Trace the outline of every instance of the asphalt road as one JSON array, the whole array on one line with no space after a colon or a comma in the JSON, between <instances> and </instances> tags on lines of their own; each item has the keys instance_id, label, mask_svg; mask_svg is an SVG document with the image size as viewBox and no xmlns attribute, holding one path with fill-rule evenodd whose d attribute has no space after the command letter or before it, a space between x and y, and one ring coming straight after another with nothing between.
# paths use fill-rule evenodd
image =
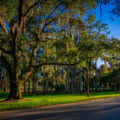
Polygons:
<instances>
[{"instance_id":1,"label":"asphalt road","mask_svg":"<svg viewBox=\"0 0 120 120\"><path fill-rule=\"evenodd\" d=\"M56 105L48 107L32 108L33 109L16 110L6 111L0 112L0 120L120 120L120 98L118 97L114 98L110 98L98 100L85 102L76 103L60 105Z\"/></svg>"}]
</instances>

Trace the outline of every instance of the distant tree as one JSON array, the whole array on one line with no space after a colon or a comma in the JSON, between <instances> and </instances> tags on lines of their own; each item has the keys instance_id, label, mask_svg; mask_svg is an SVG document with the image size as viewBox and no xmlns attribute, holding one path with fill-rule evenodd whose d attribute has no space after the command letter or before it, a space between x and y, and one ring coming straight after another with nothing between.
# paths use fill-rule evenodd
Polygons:
<instances>
[{"instance_id":1,"label":"distant tree","mask_svg":"<svg viewBox=\"0 0 120 120\"><path fill-rule=\"evenodd\" d=\"M107 44L107 35L108 31L107 26L106 24L101 24L101 22L100 21L96 22L95 23L94 19L95 21L94 16L90 15L87 21L86 20L87 24L87 28L88 27L87 31L83 32L82 37L80 34L79 39L78 46L79 54L80 58L82 55L82 58L86 58L83 63L84 66L86 66L87 72L87 96L89 96L89 85L90 75L91 69L90 71L92 61L93 61L99 58L100 57L105 57L105 55L106 51L105 53L106 48L105 44ZM104 30L104 34L103 32Z\"/></svg>"}]
</instances>

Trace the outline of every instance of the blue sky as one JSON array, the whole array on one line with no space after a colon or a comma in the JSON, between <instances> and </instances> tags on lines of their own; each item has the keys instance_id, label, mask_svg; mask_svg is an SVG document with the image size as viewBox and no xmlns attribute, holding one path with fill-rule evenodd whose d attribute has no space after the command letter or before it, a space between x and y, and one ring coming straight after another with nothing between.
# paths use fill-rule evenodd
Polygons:
<instances>
[{"instance_id":1,"label":"blue sky","mask_svg":"<svg viewBox=\"0 0 120 120\"><path fill-rule=\"evenodd\" d=\"M96 19L97 20L102 19L100 20L104 23L107 23L110 31L111 31L109 35L109 37L114 37L120 39L120 18L116 17L118 16L114 16L109 12L112 10L112 6L110 5L102 5L102 17L101 19L100 10L100 6L97 7L95 12L97 13L95 13ZM111 15L114 19L114 20L111 19Z\"/></svg>"},{"instance_id":2,"label":"blue sky","mask_svg":"<svg viewBox=\"0 0 120 120\"><path fill-rule=\"evenodd\" d=\"M102 18L101 18L100 7L100 6L97 7L95 11L96 21L100 19L101 19L101 21L104 23L108 24L109 30L110 30L110 34L107 36L112 37L114 37L120 39L120 18L116 17L118 16L114 16L109 12L112 10L112 6L110 5L102 5ZM104 64L104 61L100 59L99 58L97 65L99 68L101 64ZM115 19L113 21L111 18L111 17Z\"/></svg>"}]
</instances>

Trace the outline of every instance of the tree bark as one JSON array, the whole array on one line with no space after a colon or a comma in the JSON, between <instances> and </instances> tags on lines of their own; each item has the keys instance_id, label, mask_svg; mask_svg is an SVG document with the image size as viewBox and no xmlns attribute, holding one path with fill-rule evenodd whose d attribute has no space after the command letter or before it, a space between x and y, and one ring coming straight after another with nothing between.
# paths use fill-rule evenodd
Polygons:
<instances>
[{"instance_id":1,"label":"tree bark","mask_svg":"<svg viewBox=\"0 0 120 120\"><path fill-rule=\"evenodd\" d=\"M32 93L35 94L36 94L36 82L34 77L33 76L32 85Z\"/></svg>"},{"instance_id":2,"label":"tree bark","mask_svg":"<svg viewBox=\"0 0 120 120\"><path fill-rule=\"evenodd\" d=\"M88 77L87 82L87 96L89 97L90 96L89 93L89 74L86 76Z\"/></svg>"},{"instance_id":3,"label":"tree bark","mask_svg":"<svg viewBox=\"0 0 120 120\"><path fill-rule=\"evenodd\" d=\"M24 93L26 93L26 80L24 83Z\"/></svg>"},{"instance_id":4,"label":"tree bark","mask_svg":"<svg viewBox=\"0 0 120 120\"><path fill-rule=\"evenodd\" d=\"M89 61L87 61L87 95L89 98L90 94L89 95L90 89L89 91L90 88L89 82L90 80L90 76L89 65Z\"/></svg>"},{"instance_id":5,"label":"tree bark","mask_svg":"<svg viewBox=\"0 0 120 120\"><path fill-rule=\"evenodd\" d=\"M28 91L26 92L30 93L30 78L28 81Z\"/></svg>"},{"instance_id":6,"label":"tree bark","mask_svg":"<svg viewBox=\"0 0 120 120\"><path fill-rule=\"evenodd\" d=\"M21 100L22 98L22 91L21 93L22 82L18 81L20 82L16 82L10 81L10 90L9 95L7 99L8 100Z\"/></svg>"}]
</instances>

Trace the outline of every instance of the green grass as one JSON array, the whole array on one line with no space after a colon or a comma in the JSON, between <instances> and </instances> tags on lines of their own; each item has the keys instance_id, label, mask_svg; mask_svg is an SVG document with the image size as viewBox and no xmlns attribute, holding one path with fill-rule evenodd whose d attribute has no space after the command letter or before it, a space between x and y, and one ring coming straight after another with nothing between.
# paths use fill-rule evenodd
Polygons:
<instances>
[{"instance_id":1,"label":"green grass","mask_svg":"<svg viewBox=\"0 0 120 120\"><path fill-rule=\"evenodd\" d=\"M29 101L23 101L22 99L22 101L7 103L0 103L0 111L5 110L17 109L28 108L36 107L45 106L59 104L71 103L76 102L84 101L103 98L113 97L117 97L120 96L120 93L118 92L100 92L96 93L91 93L91 95L92 96L88 97L84 94L78 95L60 94L57 94L39 95L23 94L23 96L25 99L29 99ZM8 95L8 93L0 93L0 100L4 100Z\"/></svg>"}]
</instances>

